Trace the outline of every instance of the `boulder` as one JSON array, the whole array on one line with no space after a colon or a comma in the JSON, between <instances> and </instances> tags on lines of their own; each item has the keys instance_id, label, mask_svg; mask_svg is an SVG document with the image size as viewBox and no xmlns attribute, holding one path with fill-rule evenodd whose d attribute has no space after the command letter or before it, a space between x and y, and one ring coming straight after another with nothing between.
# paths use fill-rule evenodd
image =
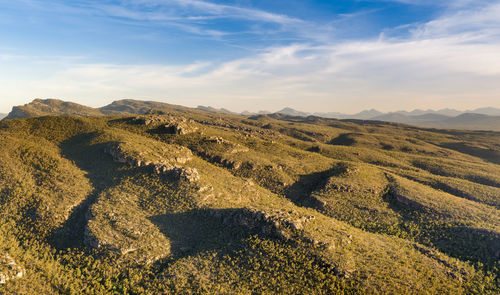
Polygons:
<instances>
[{"instance_id":1,"label":"boulder","mask_svg":"<svg viewBox=\"0 0 500 295\"><path fill-rule=\"evenodd\" d=\"M16 263L16 262L10 255L6 253L2 253L1 255L0 253L0 284L4 284L8 281L22 278L25 274L25 269Z\"/></svg>"}]
</instances>

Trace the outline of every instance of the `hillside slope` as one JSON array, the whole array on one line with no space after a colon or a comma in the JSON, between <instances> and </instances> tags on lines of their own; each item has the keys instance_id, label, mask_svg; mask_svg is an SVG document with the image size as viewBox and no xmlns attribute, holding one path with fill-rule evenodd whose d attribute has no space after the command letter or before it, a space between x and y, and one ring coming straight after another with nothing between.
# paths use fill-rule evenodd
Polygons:
<instances>
[{"instance_id":1,"label":"hillside slope","mask_svg":"<svg viewBox=\"0 0 500 295\"><path fill-rule=\"evenodd\" d=\"M195 109L159 102L127 99L115 101L110 104L100 108L93 108L56 99L37 99L26 105L13 107L12 111L5 117L9 119L37 117L52 115L64 115L88 117L93 116L127 115L132 114L160 113L166 111L228 114L236 115L229 110L200 106ZM314 116L329 118L381 121L407 124L421 127L451 129L472 130L485 130L500 131L500 116L496 115L499 110L494 108L482 108L476 110L480 113L461 113L457 116L454 110L427 111L417 110L410 112L401 111L392 113L382 113L373 109L350 115L338 113L315 113ZM286 116L298 116L307 117L312 115L289 108L285 108L275 113ZM241 115L253 116L250 112Z\"/></svg>"},{"instance_id":2,"label":"hillside slope","mask_svg":"<svg viewBox=\"0 0 500 295\"><path fill-rule=\"evenodd\" d=\"M102 116L136 114L145 114L149 112L166 111L191 112L196 112L196 110L181 106L158 102L148 101L144 101L127 99L115 101L110 104L100 108L93 108L75 103L63 101L58 99L37 99L25 105L13 107L12 111L6 117L7 119L26 118L54 115L77 116L85 117L98 116Z\"/></svg>"},{"instance_id":3,"label":"hillside slope","mask_svg":"<svg viewBox=\"0 0 500 295\"><path fill-rule=\"evenodd\" d=\"M203 111L168 105L158 112L159 105L138 105L133 101L116 104L111 111L141 113L140 115L104 116L92 117L54 116L0 121L0 265L1 291L14 294L104 294L212 293L227 294L281 293L300 294L363 294L367 293L402 294L498 294L500 247L500 133L428 130L391 123L295 117L279 114L247 117Z\"/></svg>"},{"instance_id":4,"label":"hillside slope","mask_svg":"<svg viewBox=\"0 0 500 295\"><path fill-rule=\"evenodd\" d=\"M59 115L90 116L98 116L103 114L98 110L93 108L70 102L66 102L61 100L53 99L36 99L27 105L13 107L12 111L7 115L6 119L22 118L43 116L50 115Z\"/></svg>"}]
</instances>

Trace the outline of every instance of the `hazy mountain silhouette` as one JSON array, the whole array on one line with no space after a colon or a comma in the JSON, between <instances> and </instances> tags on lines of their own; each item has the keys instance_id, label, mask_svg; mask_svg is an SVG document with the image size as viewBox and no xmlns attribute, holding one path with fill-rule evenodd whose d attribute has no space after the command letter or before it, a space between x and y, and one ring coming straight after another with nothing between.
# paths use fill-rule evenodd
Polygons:
<instances>
[{"instance_id":1,"label":"hazy mountain silhouette","mask_svg":"<svg viewBox=\"0 0 500 295\"><path fill-rule=\"evenodd\" d=\"M479 108L472 111L462 112L453 109L427 110L400 111L388 113L383 113L374 109L367 110L354 114L345 114L337 112L315 113L302 112L289 107L285 107L276 113L284 115L306 117L312 115L325 118L371 120L401 123L424 127L456 129L485 130L500 130L500 109L491 107ZM51 115L71 115L88 117L95 116L134 114L146 114L156 110L190 112L195 110L228 114L237 114L223 108L218 109L208 106L199 106L195 109L182 106L159 102L134 100L128 99L115 101L108 105L100 108L93 108L79 104L55 99L36 99L32 102L21 106L14 107L6 118L16 118L35 117ZM248 116L258 114L271 114L265 110L257 113L245 112L241 114Z\"/></svg>"}]
</instances>

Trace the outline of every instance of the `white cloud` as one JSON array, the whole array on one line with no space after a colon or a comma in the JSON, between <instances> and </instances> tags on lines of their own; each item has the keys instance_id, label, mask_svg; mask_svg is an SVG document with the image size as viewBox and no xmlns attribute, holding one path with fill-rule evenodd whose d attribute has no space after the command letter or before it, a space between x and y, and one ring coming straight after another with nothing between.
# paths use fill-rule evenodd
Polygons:
<instances>
[{"instance_id":1,"label":"white cloud","mask_svg":"<svg viewBox=\"0 0 500 295\"><path fill-rule=\"evenodd\" d=\"M238 110L276 109L288 105L308 111L338 111L353 112L374 107L385 110L452 107L465 109L488 105L500 107L500 39L500 21L496 16L500 15L499 1L483 6L454 8L435 20L418 26L409 38L382 37L377 40L348 41L340 43L326 42L321 45L302 43L286 46L270 48L256 55L219 64L202 61L180 66L92 64L74 63L22 87L31 91L22 95L68 98L79 97L88 99L91 104L98 106L118 98L156 99L186 105L210 104ZM226 7L212 6L205 7L205 2L191 1L189 5L196 5L213 13L229 13ZM8 83L0 91L0 95L19 95L18 84Z\"/></svg>"},{"instance_id":2,"label":"white cloud","mask_svg":"<svg viewBox=\"0 0 500 295\"><path fill-rule=\"evenodd\" d=\"M477 106L477 104L499 106L500 76L500 45L484 44L464 44L452 37L432 40L382 41L349 42L336 45L320 46L301 45L273 48L256 56L235 60L221 64L207 72L214 65L202 63L180 66L136 66L99 64L75 66L29 85L29 89L37 89L37 93L58 97L87 97L97 99L127 97L150 99L167 99L171 102L192 105L212 103L237 110L266 108L274 109L287 104L312 111L330 109L353 111L366 107L377 107L391 110L403 108L429 106L421 103L423 99L429 99L435 107L456 106L457 102L465 108ZM467 104L467 99L475 99ZM359 104L352 106L353 101Z\"/></svg>"},{"instance_id":3,"label":"white cloud","mask_svg":"<svg viewBox=\"0 0 500 295\"><path fill-rule=\"evenodd\" d=\"M415 38L431 38L444 37L452 35L460 35L473 40L482 39L487 42L498 41L500 36L500 1L484 5L475 5L466 9L455 9L446 13L442 17L419 26L414 32ZM495 38L495 40L490 39Z\"/></svg>"},{"instance_id":4,"label":"white cloud","mask_svg":"<svg viewBox=\"0 0 500 295\"><path fill-rule=\"evenodd\" d=\"M290 24L304 23L301 20L284 15L271 13L256 9L244 8L236 6L216 4L210 2L194 0L173 0L171 1L149 1L147 2L166 3L174 3L182 7L187 7L195 9L198 11L221 17L245 19L262 22L271 22L285 25Z\"/></svg>"}]
</instances>

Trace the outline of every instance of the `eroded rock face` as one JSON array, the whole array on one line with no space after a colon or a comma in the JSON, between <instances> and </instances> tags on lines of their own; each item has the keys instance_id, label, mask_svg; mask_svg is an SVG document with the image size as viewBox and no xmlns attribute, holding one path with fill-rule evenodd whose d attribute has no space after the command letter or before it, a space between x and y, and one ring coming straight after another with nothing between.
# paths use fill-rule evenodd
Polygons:
<instances>
[{"instance_id":1,"label":"eroded rock face","mask_svg":"<svg viewBox=\"0 0 500 295\"><path fill-rule=\"evenodd\" d=\"M183 148L183 152L180 154L168 159L160 159L153 161L142 159L137 159L126 155L126 152L119 146L108 146L105 150L106 153L112 156L115 162L126 164L133 167L150 167L154 173L167 175L173 177L185 180L189 182L197 182L200 178L198 171L194 168L181 166L178 164L184 164L193 158L190 150Z\"/></svg>"},{"instance_id":2,"label":"eroded rock face","mask_svg":"<svg viewBox=\"0 0 500 295\"><path fill-rule=\"evenodd\" d=\"M189 120L181 116L163 115L155 115L157 116L137 117L131 121L134 124L149 126L152 126L160 124L161 125L157 127L157 131L161 133L172 134L177 134L181 135L196 132L198 128L193 120Z\"/></svg>"},{"instance_id":3,"label":"eroded rock face","mask_svg":"<svg viewBox=\"0 0 500 295\"><path fill-rule=\"evenodd\" d=\"M225 168L233 170L239 170L244 164L235 154L248 152L249 148L239 144L236 144L219 136L212 136L203 139L203 148L196 150L197 155L208 161L212 163L218 164Z\"/></svg>"},{"instance_id":4,"label":"eroded rock face","mask_svg":"<svg viewBox=\"0 0 500 295\"><path fill-rule=\"evenodd\" d=\"M233 225L237 225L245 227L251 230L256 230L266 236L277 238L284 240L288 240L292 234L289 230L298 231L302 230L307 222L314 219L316 216L300 216L296 211L276 210L272 210L268 212L264 212L251 209L252 210L236 211L230 214L216 210L209 211L209 213L215 217L222 219L224 224Z\"/></svg>"},{"instance_id":5,"label":"eroded rock face","mask_svg":"<svg viewBox=\"0 0 500 295\"><path fill-rule=\"evenodd\" d=\"M163 164L152 164L155 173L160 174L165 174L176 178L183 179L189 182L195 182L200 180L199 174L196 168L186 167L182 167L178 165L174 165L167 163Z\"/></svg>"},{"instance_id":6,"label":"eroded rock face","mask_svg":"<svg viewBox=\"0 0 500 295\"><path fill-rule=\"evenodd\" d=\"M22 278L25 274L25 269L16 263L16 262L9 254L5 253L0 253L0 284L4 284L8 281Z\"/></svg>"},{"instance_id":7,"label":"eroded rock face","mask_svg":"<svg viewBox=\"0 0 500 295\"><path fill-rule=\"evenodd\" d=\"M195 126L191 125L185 121L183 122L178 122L168 123L163 125L159 127L159 131L164 133L171 134L177 134L182 135L192 133L197 131L199 129Z\"/></svg>"},{"instance_id":8,"label":"eroded rock face","mask_svg":"<svg viewBox=\"0 0 500 295\"><path fill-rule=\"evenodd\" d=\"M230 169L237 170L242 167L242 162L237 160L233 160L229 159L217 154L212 154L208 152L202 151L198 151L198 155L207 160L213 163L215 163L219 164L224 167Z\"/></svg>"}]
</instances>

